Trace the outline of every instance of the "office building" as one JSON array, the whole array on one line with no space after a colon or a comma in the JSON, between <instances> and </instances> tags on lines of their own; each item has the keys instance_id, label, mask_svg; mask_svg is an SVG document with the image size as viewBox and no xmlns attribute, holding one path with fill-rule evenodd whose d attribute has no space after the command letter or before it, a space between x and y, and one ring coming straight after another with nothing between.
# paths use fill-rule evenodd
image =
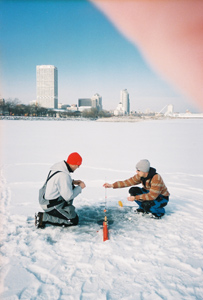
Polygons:
<instances>
[{"instance_id":1,"label":"office building","mask_svg":"<svg viewBox=\"0 0 203 300\"><path fill-rule=\"evenodd\" d=\"M165 116L172 115L174 114L174 106L171 104L167 106L167 110L165 114Z\"/></svg>"},{"instance_id":2,"label":"office building","mask_svg":"<svg viewBox=\"0 0 203 300\"><path fill-rule=\"evenodd\" d=\"M91 98L81 98L79 99L78 100L78 107L86 107L91 108L92 104Z\"/></svg>"},{"instance_id":3,"label":"office building","mask_svg":"<svg viewBox=\"0 0 203 300\"><path fill-rule=\"evenodd\" d=\"M56 67L52 65L39 65L36 67L37 87L37 104L38 104L43 107L57 109L58 107L58 71Z\"/></svg>"},{"instance_id":4,"label":"office building","mask_svg":"<svg viewBox=\"0 0 203 300\"><path fill-rule=\"evenodd\" d=\"M102 110L102 98L99 94L95 94L95 95L91 97L93 98L82 98L78 99L78 107L79 111L84 111L82 110L88 109L95 108L99 110L99 111Z\"/></svg>"},{"instance_id":5,"label":"office building","mask_svg":"<svg viewBox=\"0 0 203 300\"><path fill-rule=\"evenodd\" d=\"M120 94L120 101L122 104L123 110L123 114L125 115L129 115L130 111L130 105L129 94L127 90L128 89L125 89L121 91Z\"/></svg>"},{"instance_id":6,"label":"office building","mask_svg":"<svg viewBox=\"0 0 203 300\"><path fill-rule=\"evenodd\" d=\"M91 99L92 103L92 107L97 108L100 112L102 109L102 98L97 92Z\"/></svg>"},{"instance_id":7,"label":"office building","mask_svg":"<svg viewBox=\"0 0 203 300\"><path fill-rule=\"evenodd\" d=\"M123 89L125 90L121 90L120 95L120 101L115 111L114 110L114 115L129 115L130 113L130 105L129 94L127 90L128 89Z\"/></svg>"}]
</instances>

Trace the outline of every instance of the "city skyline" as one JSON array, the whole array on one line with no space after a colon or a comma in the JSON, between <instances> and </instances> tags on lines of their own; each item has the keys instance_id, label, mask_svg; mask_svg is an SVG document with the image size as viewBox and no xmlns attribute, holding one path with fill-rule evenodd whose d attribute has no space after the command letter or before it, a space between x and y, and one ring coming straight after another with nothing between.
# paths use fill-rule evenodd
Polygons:
<instances>
[{"instance_id":1,"label":"city skyline","mask_svg":"<svg viewBox=\"0 0 203 300\"><path fill-rule=\"evenodd\" d=\"M88 98L97 93L101 95L104 109L114 110L118 104L120 97L120 90L127 89L130 95L131 110L144 111L149 108L153 111L160 111L165 105L173 104L176 111L184 111L188 109L194 112L199 110L194 106L182 95L171 86L151 68L137 48L120 34L102 13L91 3L87 1L14 1L0 1L2 23L0 40L1 44L1 98L17 98L23 103L27 104L31 101L36 99L36 65L53 65L57 67L59 73L58 78L58 102L65 104L77 103L79 98Z\"/></svg>"}]
</instances>

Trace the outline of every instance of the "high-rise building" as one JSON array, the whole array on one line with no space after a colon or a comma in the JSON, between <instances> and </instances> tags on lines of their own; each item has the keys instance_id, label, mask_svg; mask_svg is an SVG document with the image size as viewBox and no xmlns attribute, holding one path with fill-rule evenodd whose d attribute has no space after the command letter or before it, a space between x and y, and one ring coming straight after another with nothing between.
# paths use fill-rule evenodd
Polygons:
<instances>
[{"instance_id":1,"label":"high-rise building","mask_svg":"<svg viewBox=\"0 0 203 300\"><path fill-rule=\"evenodd\" d=\"M37 88L37 104L41 105L43 107L49 108L53 108L57 109L58 107L58 71L56 67L52 65L38 65L36 68Z\"/></svg>"},{"instance_id":2,"label":"high-rise building","mask_svg":"<svg viewBox=\"0 0 203 300\"><path fill-rule=\"evenodd\" d=\"M102 98L97 92L91 99L92 103L92 107L97 108L100 112L102 109Z\"/></svg>"},{"instance_id":3,"label":"high-rise building","mask_svg":"<svg viewBox=\"0 0 203 300\"><path fill-rule=\"evenodd\" d=\"M97 108L100 112L102 109L102 97L97 93L91 98L86 98L78 99L78 105L79 111L82 111L86 109Z\"/></svg>"},{"instance_id":4,"label":"high-rise building","mask_svg":"<svg viewBox=\"0 0 203 300\"><path fill-rule=\"evenodd\" d=\"M123 113L128 115L130 112L130 105L129 94L127 90L128 89L125 89L121 91L120 94L120 101L122 104L123 109Z\"/></svg>"},{"instance_id":5,"label":"high-rise building","mask_svg":"<svg viewBox=\"0 0 203 300\"><path fill-rule=\"evenodd\" d=\"M174 106L171 104L167 106L167 110L165 114L166 116L169 115L173 115L174 111Z\"/></svg>"},{"instance_id":6,"label":"high-rise building","mask_svg":"<svg viewBox=\"0 0 203 300\"><path fill-rule=\"evenodd\" d=\"M121 90L120 95L120 101L115 111L114 110L114 115L129 115L130 113L130 105L129 94L127 90L128 89L123 89L125 90Z\"/></svg>"}]
</instances>

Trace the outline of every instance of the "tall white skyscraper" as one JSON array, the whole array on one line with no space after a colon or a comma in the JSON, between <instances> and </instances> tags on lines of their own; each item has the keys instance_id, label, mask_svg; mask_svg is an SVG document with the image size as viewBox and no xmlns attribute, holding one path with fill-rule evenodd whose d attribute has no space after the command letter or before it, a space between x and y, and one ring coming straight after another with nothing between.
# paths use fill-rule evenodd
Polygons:
<instances>
[{"instance_id":1,"label":"tall white skyscraper","mask_svg":"<svg viewBox=\"0 0 203 300\"><path fill-rule=\"evenodd\" d=\"M120 101L115 111L114 110L114 115L129 115L130 113L130 105L129 94L127 90L128 89L123 89L125 90L121 90L120 95Z\"/></svg>"},{"instance_id":2,"label":"tall white skyscraper","mask_svg":"<svg viewBox=\"0 0 203 300\"><path fill-rule=\"evenodd\" d=\"M120 102L122 103L123 111L124 114L129 114L130 112L130 105L129 94L127 90L128 89L125 89L121 91L120 94Z\"/></svg>"},{"instance_id":3,"label":"tall white skyscraper","mask_svg":"<svg viewBox=\"0 0 203 300\"><path fill-rule=\"evenodd\" d=\"M53 108L57 109L58 107L58 71L56 67L52 65L38 65L36 68L37 88L37 103L43 107L49 108Z\"/></svg>"}]
</instances>

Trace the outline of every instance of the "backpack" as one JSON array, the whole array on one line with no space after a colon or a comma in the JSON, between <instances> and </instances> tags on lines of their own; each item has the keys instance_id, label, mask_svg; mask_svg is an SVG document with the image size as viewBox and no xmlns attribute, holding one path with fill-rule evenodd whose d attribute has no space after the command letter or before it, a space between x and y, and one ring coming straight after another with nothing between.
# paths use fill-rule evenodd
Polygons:
<instances>
[{"instance_id":1,"label":"backpack","mask_svg":"<svg viewBox=\"0 0 203 300\"><path fill-rule=\"evenodd\" d=\"M57 171L50 176L51 171L50 171L47 177L46 181L42 187L39 191L39 202L41 205L46 204L47 204L47 201L44 197L46 190L46 186L48 181L56 174L62 171Z\"/></svg>"}]
</instances>

